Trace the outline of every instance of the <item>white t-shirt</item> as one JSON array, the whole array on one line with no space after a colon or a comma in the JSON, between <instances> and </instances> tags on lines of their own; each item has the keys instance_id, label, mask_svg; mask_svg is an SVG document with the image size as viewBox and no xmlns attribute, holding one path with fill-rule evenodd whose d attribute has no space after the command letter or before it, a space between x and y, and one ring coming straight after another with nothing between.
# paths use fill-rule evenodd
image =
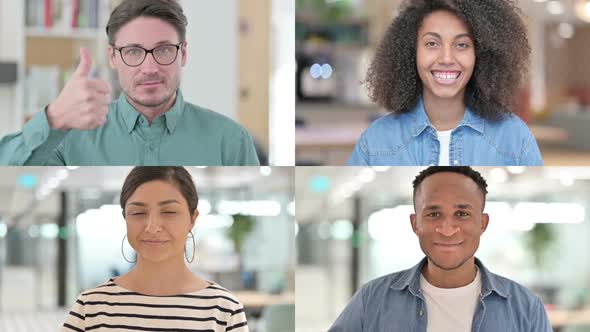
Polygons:
<instances>
[{"instance_id":1,"label":"white t-shirt","mask_svg":"<svg viewBox=\"0 0 590 332\"><path fill-rule=\"evenodd\" d=\"M445 131L437 131L437 134L440 145L439 158L439 166L450 166L449 156L450 152L450 146L451 134L452 130L449 130Z\"/></svg>"},{"instance_id":2,"label":"white t-shirt","mask_svg":"<svg viewBox=\"0 0 590 332\"><path fill-rule=\"evenodd\" d=\"M478 268L474 281L467 285L462 287L449 289L443 288L438 288L432 285L421 274L420 281L420 285L426 302L427 316L427 332L470 332L475 311L481 292L481 276Z\"/></svg>"}]
</instances>

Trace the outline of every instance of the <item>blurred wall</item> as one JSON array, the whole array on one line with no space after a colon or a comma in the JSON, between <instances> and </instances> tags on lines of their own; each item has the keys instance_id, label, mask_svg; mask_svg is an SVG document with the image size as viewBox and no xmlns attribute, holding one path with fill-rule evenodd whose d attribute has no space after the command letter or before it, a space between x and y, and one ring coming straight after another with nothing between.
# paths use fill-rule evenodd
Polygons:
<instances>
[{"instance_id":1,"label":"blurred wall","mask_svg":"<svg viewBox=\"0 0 590 332\"><path fill-rule=\"evenodd\" d=\"M24 15L22 6L18 1L0 0L0 62L18 62L22 56L24 40L21 38L24 27ZM0 121L0 133L10 130L16 126L20 121L20 113L16 111L18 104L16 93L17 89L17 85L6 85L0 84L0 117L3 121Z\"/></svg>"},{"instance_id":2,"label":"blurred wall","mask_svg":"<svg viewBox=\"0 0 590 332\"><path fill-rule=\"evenodd\" d=\"M200 106L205 107L234 119L237 119L237 94L236 87L238 82L237 67L238 56L237 39L237 29L238 6L237 0L225 0L223 6L216 1L201 1L183 0L182 5L189 20L187 29L188 55L187 63L183 71L182 84L184 99Z\"/></svg>"},{"instance_id":3,"label":"blurred wall","mask_svg":"<svg viewBox=\"0 0 590 332\"><path fill-rule=\"evenodd\" d=\"M270 28L271 20L271 0L259 0L255 1L243 1L239 3L239 20L238 24L239 38L238 44L239 50L239 85L237 93L239 94L239 120L258 140L268 153L269 129L269 86L271 58L270 42L271 34Z\"/></svg>"}]
</instances>

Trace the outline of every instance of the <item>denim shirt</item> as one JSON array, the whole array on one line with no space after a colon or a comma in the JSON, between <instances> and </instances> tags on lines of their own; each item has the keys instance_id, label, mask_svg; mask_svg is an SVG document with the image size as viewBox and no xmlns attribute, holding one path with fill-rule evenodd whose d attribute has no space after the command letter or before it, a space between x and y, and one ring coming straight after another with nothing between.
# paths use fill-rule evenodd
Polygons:
<instances>
[{"instance_id":1,"label":"denim shirt","mask_svg":"<svg viewBox=\"0 0 590 332\"><path fill-rule=\"evenodd\" d=\"M334 323L328 332L426 332L428 315L425 300L420 288L420 277L422 268L428 259L424 258L420 263L410 269L395 273L373 280L362 287L352 298L350 302ZM482 288L479 301L477 304L472 323L472 332L548 332L552 330L543 305L540 299L523 286L515 282L489 272L476 257L475 262L480 269L482 281Z\"/></svg>"},{"instance_id":2,"label":"denim shirt","mask_svg":"<svg viewBox=\"0 0 590 332\"><path fill-rule=\"evenodd\" d=\"M494 166L533 166L544 165L536 140L527 126L521 119L512 114L508 114L498 121L487 120L475 114L467 106L462 120L451 134L449 162L451 166L467 165ZM364 131L348 161L348 165L353 166L375 165L388 166L415 166L438 165L440 145L437 135L436 129L432 126L424 109L423 101L421 97L416 107L412 112L399 114L393 113L374 121L368 129Z\"/></svg>"}]
</instances>

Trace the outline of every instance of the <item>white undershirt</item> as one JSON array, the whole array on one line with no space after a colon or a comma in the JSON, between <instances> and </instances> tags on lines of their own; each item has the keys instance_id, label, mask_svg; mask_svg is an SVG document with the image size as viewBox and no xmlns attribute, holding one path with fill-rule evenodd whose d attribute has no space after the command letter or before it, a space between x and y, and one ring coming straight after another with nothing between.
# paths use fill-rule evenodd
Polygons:
<instances>
[{"instance_id":1,"label":"white undershirt","mask_svg":"<svg viewBox=\"0 0 590 332\"><path fill-rule=\"evenodd\" d=\"M427 332L470 332L476 307L481 291L481 277L478 269L474 281L467 285L462 287L449 289L443 288L438 288L432 285L421 274L420 281L420 285L426 302L427 316Z\"/></svg>"},{"instance_id":2,"label":"white undershirt","mask_svg":"<svg viewBox=\"0 0 590 332\"><path fill-rule=\"evenodd\" d=\"M439 160L439 166L449 166L450 164L449 159L451 134L452 130L448 130L446 131L437 131L437 134L440 145Z\"/></svg>"}]
</instances>

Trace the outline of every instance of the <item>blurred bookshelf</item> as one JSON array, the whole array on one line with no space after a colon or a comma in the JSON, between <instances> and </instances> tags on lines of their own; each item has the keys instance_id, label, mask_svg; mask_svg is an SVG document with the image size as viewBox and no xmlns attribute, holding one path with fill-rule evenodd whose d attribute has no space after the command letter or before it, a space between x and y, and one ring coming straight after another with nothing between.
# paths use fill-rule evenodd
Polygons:
<instances>
[{"instance_id":1,"label":"blurred bookshelf","mask_svg":"<svg viewBox=\"0 0 590 332\"><path fill-rule=\"evenodd\" d=\"M27 27L26 32L26 36L29 37L54 38L62 38L85 39L93 39L106 38L105 31L99 31L95 28L64 29L49 29L49 30L30 27Z\"/></svg>"}]
</instances>

